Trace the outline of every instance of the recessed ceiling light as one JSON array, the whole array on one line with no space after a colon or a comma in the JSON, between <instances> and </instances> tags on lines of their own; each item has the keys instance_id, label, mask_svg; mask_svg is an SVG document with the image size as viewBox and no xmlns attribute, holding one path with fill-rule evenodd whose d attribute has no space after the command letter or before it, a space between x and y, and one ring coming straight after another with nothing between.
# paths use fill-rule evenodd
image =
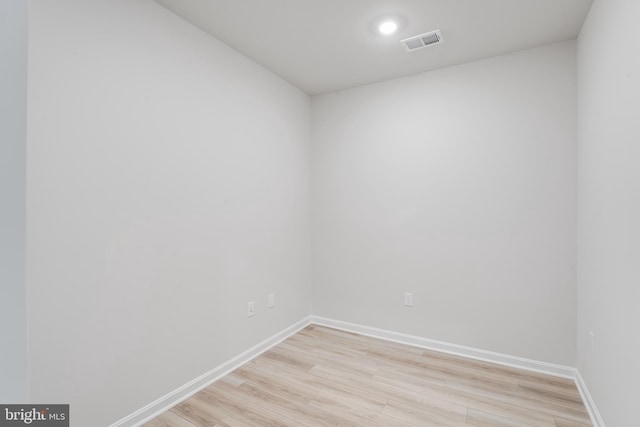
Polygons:
<instances>
[{"instance_id":1,"label":"recessed ceiling light","mask_svg":"<svg viewBox=\"0 0 640 427\"><path fill-rule=\"evenodd\" d=\"M396 23L392 21L384 21L386 22L381 23L378 28L380 32L381 33L385 35L389 35L394 33L397 29L397 27L398 27Z\"/></svg>"}]
</instances>

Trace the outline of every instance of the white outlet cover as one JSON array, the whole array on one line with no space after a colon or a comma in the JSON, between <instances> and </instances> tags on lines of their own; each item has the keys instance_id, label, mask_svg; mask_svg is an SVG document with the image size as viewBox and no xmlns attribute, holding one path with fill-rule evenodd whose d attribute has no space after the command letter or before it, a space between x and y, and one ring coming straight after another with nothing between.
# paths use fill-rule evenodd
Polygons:
<instances>
[{"instance_id":1,"label":"white outlet cover","mask_svg":"<svg viewBox=\"0 0 640 427\"><path fill-rule=\"evenodd\" d=\"M412 306L413 306L413 294L408 292L407 291L404 295L404 305L409 307Z\"/></svg>"},{"instance_id":2,"label":"white outlet cover","mask_svg":"<svg viewBox=\"0 0 640 427\"><path fill-rule=\"evenodd\" d=\"M253 301L252 301L248 303L248 308L247 315L248 317L252 317L255 313L255 306Z\"/></svg>"},{"instance_id":3,"label":"white outlet cover","mask_svg":"<svg viewBox=\"0 0 640 427\"><path fill-rule=\"evenodd\" d=\"M275 305L275 293L274 295L273 293L268 295L268 308L273 308Z\"/></svg>"}]
</instances>

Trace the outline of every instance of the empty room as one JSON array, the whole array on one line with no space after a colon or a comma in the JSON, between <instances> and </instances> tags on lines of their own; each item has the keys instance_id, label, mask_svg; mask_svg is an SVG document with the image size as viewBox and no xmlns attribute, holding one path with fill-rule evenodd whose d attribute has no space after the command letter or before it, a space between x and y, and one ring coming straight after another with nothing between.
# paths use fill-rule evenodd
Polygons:
<instances>
[{"instance_id":1,"label":"empty room","mask_svg":"<svg viewBox=\"0 0 640 427\"><path fill-rule=\"evenodd\" d=\"M1 0L0 15L0 425L113 426L471 426L640 427L640 166L640 1L625 0Z\"/></svg>"}]
</instances>

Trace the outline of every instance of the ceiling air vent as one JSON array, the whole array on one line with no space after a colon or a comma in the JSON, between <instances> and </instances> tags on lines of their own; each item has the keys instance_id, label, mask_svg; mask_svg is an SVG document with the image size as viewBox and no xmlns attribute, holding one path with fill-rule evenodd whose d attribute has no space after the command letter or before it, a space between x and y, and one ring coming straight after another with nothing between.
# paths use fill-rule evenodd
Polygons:
<instances>
[{"instance_id":1,"label":"ceiling air vent","mask_svg":"<svg viewBox=\"0 0 640 427\"><path fill-rule=\"evenodd\" d=\"M427 33L405 39L400 42L407 52L411 52L417 50L436 44L442 43L443 39L440 30L436 30Z\"/></svg>"}]
</instances>

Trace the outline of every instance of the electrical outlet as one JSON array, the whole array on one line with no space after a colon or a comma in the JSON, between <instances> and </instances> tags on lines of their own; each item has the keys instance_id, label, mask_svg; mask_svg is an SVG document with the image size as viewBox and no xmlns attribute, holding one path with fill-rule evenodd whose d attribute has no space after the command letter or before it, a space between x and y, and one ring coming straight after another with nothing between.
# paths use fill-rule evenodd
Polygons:
<instances>
[{"instance_id":1,"label":"electrical outlet","mask_svg":"<svg viewBox=\"0 0 640 427\"><path fill-rule=\"evenodd\" d=\"M275 295L276 294L272 293L268 295L268 308L273 308L275 305Z\"/></svg>"},{"instance_id":2,"label":"electrical outlet","mask_svg":"<svg viewBox=\"0 0 640 427\"><path fill-rule=\"evenodd\" d=\"M248 307L247 314L248 317L252 317L255 313L255 306L253 301L252 301L248 303Z\"/></svg>"},{"instance_id":3,"label":"electrical outlet","mask_svg":"<svg viewBox=\"0 0 640 427\"><path fill-rule=\"evenodd\" d=\"M593 352L594 350L594 335L593 331L589 331L589 348L590 352Z\"/></svg>"},{"instance_id":4,"label":"electrical outlet","mask_svg":"<svg viewBox=\"0 0 640 427\"><path fill-rule=\"evenodd\" d=\"M414 306L413 305L413 294L408 292L405 292L404 295L404 305L408 307Z\"/></svg>"}]
</instances>

